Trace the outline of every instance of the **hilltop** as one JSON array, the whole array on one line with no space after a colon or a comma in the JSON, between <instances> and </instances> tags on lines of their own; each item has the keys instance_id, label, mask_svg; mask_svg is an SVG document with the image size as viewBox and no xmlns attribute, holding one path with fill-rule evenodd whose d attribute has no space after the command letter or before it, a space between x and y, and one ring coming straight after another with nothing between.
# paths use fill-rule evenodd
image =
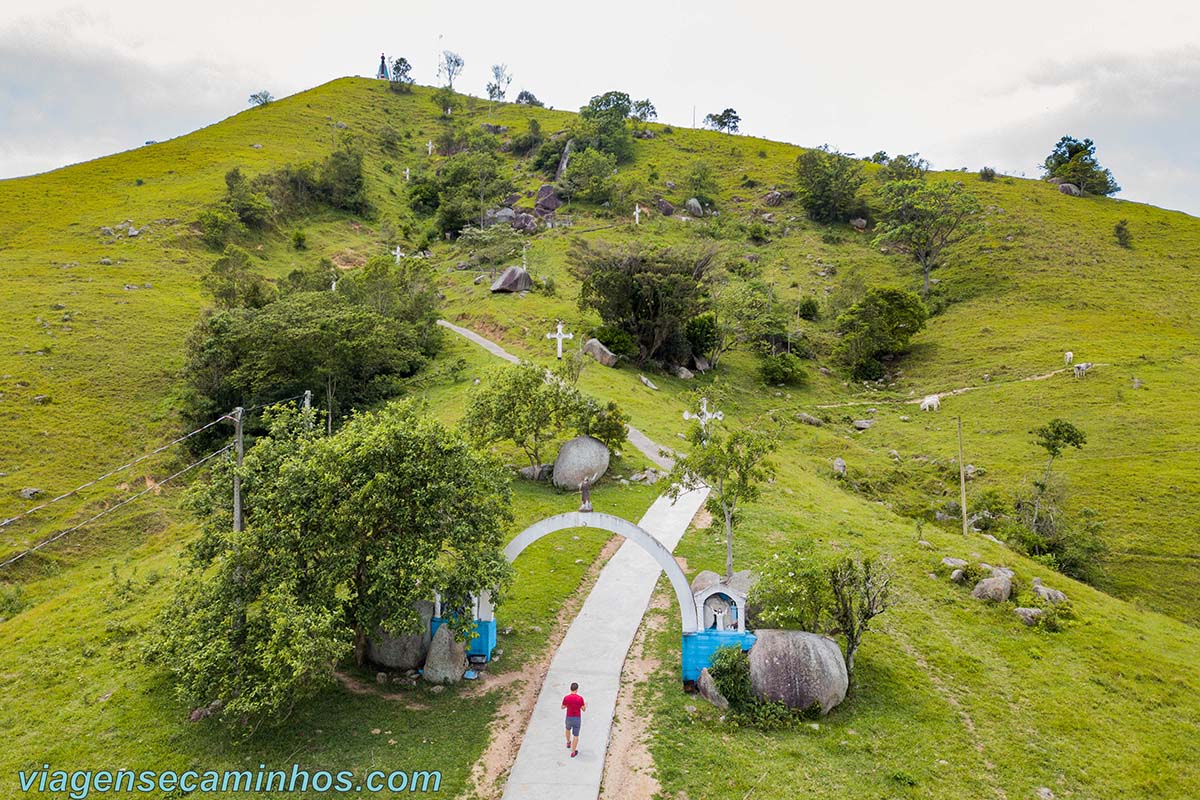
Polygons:
<instances>
[{"instance_id":1,"label":"hilltop","mask_svg":"<svg viewBox=\"0 0 1200 800\"><path fill-rule=\"evenodd\" d=\"M753 355L735 350L717 371L688 380L652 372L658 392L643 385L637 368L589 366L579 383L593 395L617 401L656 442L675 442L696 392L714 393L731 420L785 419L777 479L745 514L738 540L738 561L750 566L803 539L828 549L887 552L896 560L901 602L863 647L857 692L819 730L769 734L774 760L762 761L762 733L731 733L706 711L695 717L673 681L672 622L650 637L661 679L643 692L658 779L667 795L791 797L799 785L850 796L1027 796L1043 785L1065 796L1193 796L1200 786L1195 740L1200 721L1198 550L1191 534L1200 520L1200 461L1189 425L1200 376L1200 219L1107 198L1065 196L1045 182L961 173L931 173L931 181L963 181L986 208L984 232L951 250L936 289L937 312L884 383L852 381L830 356L835 338L827 305L858 286L920 287L916 269L848 225L816 225L790 197L767 208L766 193L794 190L798 146L650 123L618 173L645 212L635 226L631 204L569 203L557 215L571 223L529 237L526 261L542 289L523 297L488 293L461 244L430 236L428 220L412 209L412 181L433 173L446 157L426 148L446 133L430 88L397 95L383 82L343 78L166 142L38 176L0 182L0 250L7 287L0 304L0 409L8 434L0 444L0 485L5 517L31 506L16 494L28 486L55 496L181 433L179 393L186 338L207 302L199 282L218 254L202 242L196 220L221 196L229 169L252 175L323 158L347 142L362 151L369 214L324 210L245 241L264 274L276 279L325 257L347 270L391 249L428 247L439 272L445 317L540 363L552 360L543 335L560 318L581 334L599 322L577 308L578 282L567 265L573 239L713 248L729 263L747 265L787 303L813 296L824 313L802 327L813 354L805 386L783 389L763 384ZM161 676L138 662L136 641L166 597L176 554L196 530L175 493L166 490L16 565L3 579L22 582L30 606L0 626L4 695L0 717L16 725L16 696L57 710L44 729L23 730L5 761L8 773L49 756L97 762L108 748L130 760L181 751L196 759L238 761L243 753L182 722ZM934 520L957 495L955 422L962 416L967 460L977 468L969 492L1012 494L1043 466L1029 429L1061 416L1088 432L1088 448L1060 459L1074 506L1095 509L1109 553L1094 588L978 536L964 541L954 520ZM305 712L292 737L252 752L281 759L295 747L315 762L334 755L361 765L392 756L366 729L402 730L409 760L425 758L424 743L462 743L458 753L438 755L457 792L487 734L461 717L491 718L501 695L417 698L435 714L344 692ZM1080 619L1059 634L1033 632L1001 610L981 607L934 573L942 556L976 557L1065 589ZM188 463L170 450L114 484L100 485L0 533L0 555L21 549ZM603 543L594 536L566 544L574 564L518 594L508 612L526 621L504 648L529 659L547 646L542 631L574 591ZM570 125L572 113L465 98L450 122L473 130L486 123L508 143L536 120L546 138ZM484 354L454 341L438 359L464 359L466 370L413 388L446 420L458 419L465 390L488 363ZM682 209L692 164L711 166L715 215L687 220L654 211L657 196ZM716 529L689 531L678 551L692 573L724 563ZM647 488L604 484L595 502L635 518L654 496ZM546 179L529 161L506 150L500 155L525 208ZM518 489L519 521L570 506L571 499L537 487ZM1079 381L1060 369L1067 350L1097 366ZM557 560L549 546L518 568L530 577ZM1112 227L1124 218L1136 236L1132 249L1113 242ZM921 412L913 400L944 392L939 412ZM294 249L292 226L303 228L307 249ZM837 456L849 465L845 481L832 472ZM819 428L796 421L801 413L824 420ZM705 780L719 769L729 785Z\"/></svg>"}]
</instances>

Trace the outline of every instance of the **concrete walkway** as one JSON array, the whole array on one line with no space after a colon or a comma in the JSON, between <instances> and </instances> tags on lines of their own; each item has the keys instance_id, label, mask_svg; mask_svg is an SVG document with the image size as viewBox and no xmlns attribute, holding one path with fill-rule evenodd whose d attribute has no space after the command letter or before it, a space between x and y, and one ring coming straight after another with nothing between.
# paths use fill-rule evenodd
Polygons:
<instances>
[{"instance_id":1,"label":"concrete walkway","mask_svg":"<svg viewBox=\"0 0 1200 800\"><path fill-rule=\"evenodd\" d=\"M504 800L595 800L598 796L623 664L662 571L652 557L633 542L626 541L603 570L552 660L503 795ZM674 504L665 496L659 497L638 523L672 551L707 496L707 489L684 492ZM573 759L565 746L562 699L569 691L570 682L578 682L587 706L582 722L579 755Z\"/></svg>"},{"instance_id":2,"label":"concrete walkway","mask_svg":"<svg viewBox=\"0 0 1200 800\"><path fill-rule=\"evenodd\" d=\"M598 797L623 665L662 571L653 556L627 540L604 568L552 660L503 794L504 800L594 800ZM638 524L672 551L709 494L707 488L685 492L674 502L660 495ZM574 681L588 704L583 716L578 757L571 758L564 739L564 716L560 703ZM673 460L660 454L662 448L630 425L629 441L657 466L670 470ZM467 329L439 319L439 324L511 363L520 361L499 345Z\"/></svg>"}]
</instances>

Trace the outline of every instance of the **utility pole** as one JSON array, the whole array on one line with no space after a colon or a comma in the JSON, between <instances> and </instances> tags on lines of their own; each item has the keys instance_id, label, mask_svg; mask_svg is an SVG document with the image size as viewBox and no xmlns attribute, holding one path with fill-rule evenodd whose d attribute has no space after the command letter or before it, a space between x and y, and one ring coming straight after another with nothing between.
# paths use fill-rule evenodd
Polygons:
<instances>
[{"instance_id":1,"label":"utility pole","mask_svg":"<svg viewBox=\"0 0 1200 800\"><path fill-rule=\"evenodd\" d=\"M243 407L236 407L233 412L232 416L235 426L235 437L236 469L233 478L234 505L233 512L233 528L235 533L239 533L243 530L241 484L240 472L243 462L244 451L243 438L243 421L244 411Z\"/></svg>"},{"instance_id":2,"label":"utility pole","mask_svg":"<svg viewBox=\"0 0 1200 800\"><path fill-rule=\"evenodd\" d=\"M959 472L960 484L960 506L962 526L962 532L964 536L968 536L969 530L967 511L967 500L965 480L965 468L963 452L962 427L962 421L961 416L957 416L958 451Z\"/></svg>"}]
</instances>

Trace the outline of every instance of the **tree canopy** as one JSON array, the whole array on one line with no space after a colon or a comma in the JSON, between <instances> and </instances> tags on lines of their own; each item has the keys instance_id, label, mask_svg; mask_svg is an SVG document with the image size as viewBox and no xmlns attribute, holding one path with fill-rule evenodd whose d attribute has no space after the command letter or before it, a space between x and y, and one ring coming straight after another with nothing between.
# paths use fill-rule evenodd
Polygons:
<instances>
[{"instance_id":1,"label":"tree canopy","mask_svg":"<svg viewBox=\"0 0 1200 800\"><path fill-rule=\"evenodd\" d=\"M928 314L919 297L912 293L890 288L871 288L864 297L836 319L836 331L841 337L835 349L835 356L848 366L856 378L873 379L881 377L883 373L882 358L901 352L906 348L912 336L923 328Z\"/></svg>"},{"instance_id":2,"label":"tree canopy","mask_svg":"<svg viewBox=\"0 0 1200 800\"><path fill-rule=\"evenodd\" d=\"M860 211L862 204L857 195L859 189L865 181L861 162L826 146L820 148L808 150L798 157L796 166L800 201L811 220L821 223L844 222Z\"/></svg>"},{"instance_id":3,"label":"tree canopy","mask_svg":"<svg viewBox=\"0 0 1200 800\"><path fill-rule=\"evenodd\" d=\"M720 112L707 114L704 119L704 124L712 129L728 133L735 133L738 131L741 118L733 108L727 108Z\"/></svg>"},{"instance_id":4,"label":"tree canopy","mask_svg":"<svg viewBox=\"0 0 1200 800\"><path fill-rule=\"evenodd\" d=\"M1121 190L1110 170L1102 167L1095 156L1095 143L1090 139L1079 140L1069 135L1062 137L1054 147L1043 163L1046 179L1058 179L1064 182L1073 184L1085 193L1101 195L1111 195Z\"/></svg>"},{"instance_id":5,"label":"tree canopy","mask_svg":"<svg viewBox=\"0 0 1200 800\"><path fill-rule=\"evenodd\" d=\"M967 238L981 230L977 219L981 209L978 199L958 182L928 181L918 178L889 181L880 188L879 195L883 208L883 220L876 230L875 245L890 248L909 255L921 267L923 278L923 295L927 297L930 291L932 271L940 265L941 256L946 248Z\"/></svg>"}]
</instances>

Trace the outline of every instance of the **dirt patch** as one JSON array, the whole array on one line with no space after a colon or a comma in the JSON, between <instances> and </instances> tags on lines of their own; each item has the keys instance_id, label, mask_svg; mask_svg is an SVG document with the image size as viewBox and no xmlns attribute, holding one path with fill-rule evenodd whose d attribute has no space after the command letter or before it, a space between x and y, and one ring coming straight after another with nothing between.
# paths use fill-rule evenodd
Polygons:
<instances>
[{"instance_id":1,"label":"dirt patch","mask_svg":"<svg viewBox=\"0 0 1200 800\"><path fill-rule=\"evenodd\" d=\"M654 763L647 747L649 732L649 718L639 712L635 704L635 693L646 683L659 667L659 660L646 650L647 633L660 631L665 623L665 615L658 613L647 613L624 663L608 748L606 754L599 800L652 800L660 795L661 786L656 777ZM656 591L651 601L650 610L656 611L671 608L670 596L662 591Z\"/></svg>"},{"instance_id":2,"label":"dirt patch","mask_svg":"<svg viewBox=\"0 0 1200 800\"><path fill-rule=\"evenodd\" d=\"M545 650L535 659L527 662L519 669L493 676L489 674L469 690L467 696L475 696L495 689L512 688L501 704L490 727L489 743L472 770L470 784L465 796L489 800L501 797L506 777L515 759L551 661L572 622L595 583L603 566L614 556L624 540L614 535L606 543L588 569L575 592L565 601L557 616Z\"/></svg>"},{"instance_id":3,"label":"dirt patch","mask_svg":"<svg viewBox=\"0 0 1200 800\"><path fill-rule=\"evenodd\" d=\"M429 706L416 700L406 693L388 691L378 684L372 684L339 670L334 672L335 678L341 686L351 693L358 695L371 695L388 701L402 704L406 709L415 710L428 710Z\"/></svg>"},{"instance_id":4,"label":"dirt patch","mask_svg":"<svg viewBox=\"0 0 1200 800\"><path fill-rule=\"evenodd\" d=\"M702 505L697 511L691 522L692 527L698 530L710 528L713 522L713 517L705 505Z\"/></svg>"},{"instance_id":5,"label":"dirt patch","mask_svg":"<svg viewBox=\"0 0 1200 800\"><path fill-rule=\"evenodd\" d=\"M365 264L367 260L366 256L351 250L345 250L334 254L331 259L335 266L340 269L346 270L359 267Z\"/></svg>"}]
</instances>

